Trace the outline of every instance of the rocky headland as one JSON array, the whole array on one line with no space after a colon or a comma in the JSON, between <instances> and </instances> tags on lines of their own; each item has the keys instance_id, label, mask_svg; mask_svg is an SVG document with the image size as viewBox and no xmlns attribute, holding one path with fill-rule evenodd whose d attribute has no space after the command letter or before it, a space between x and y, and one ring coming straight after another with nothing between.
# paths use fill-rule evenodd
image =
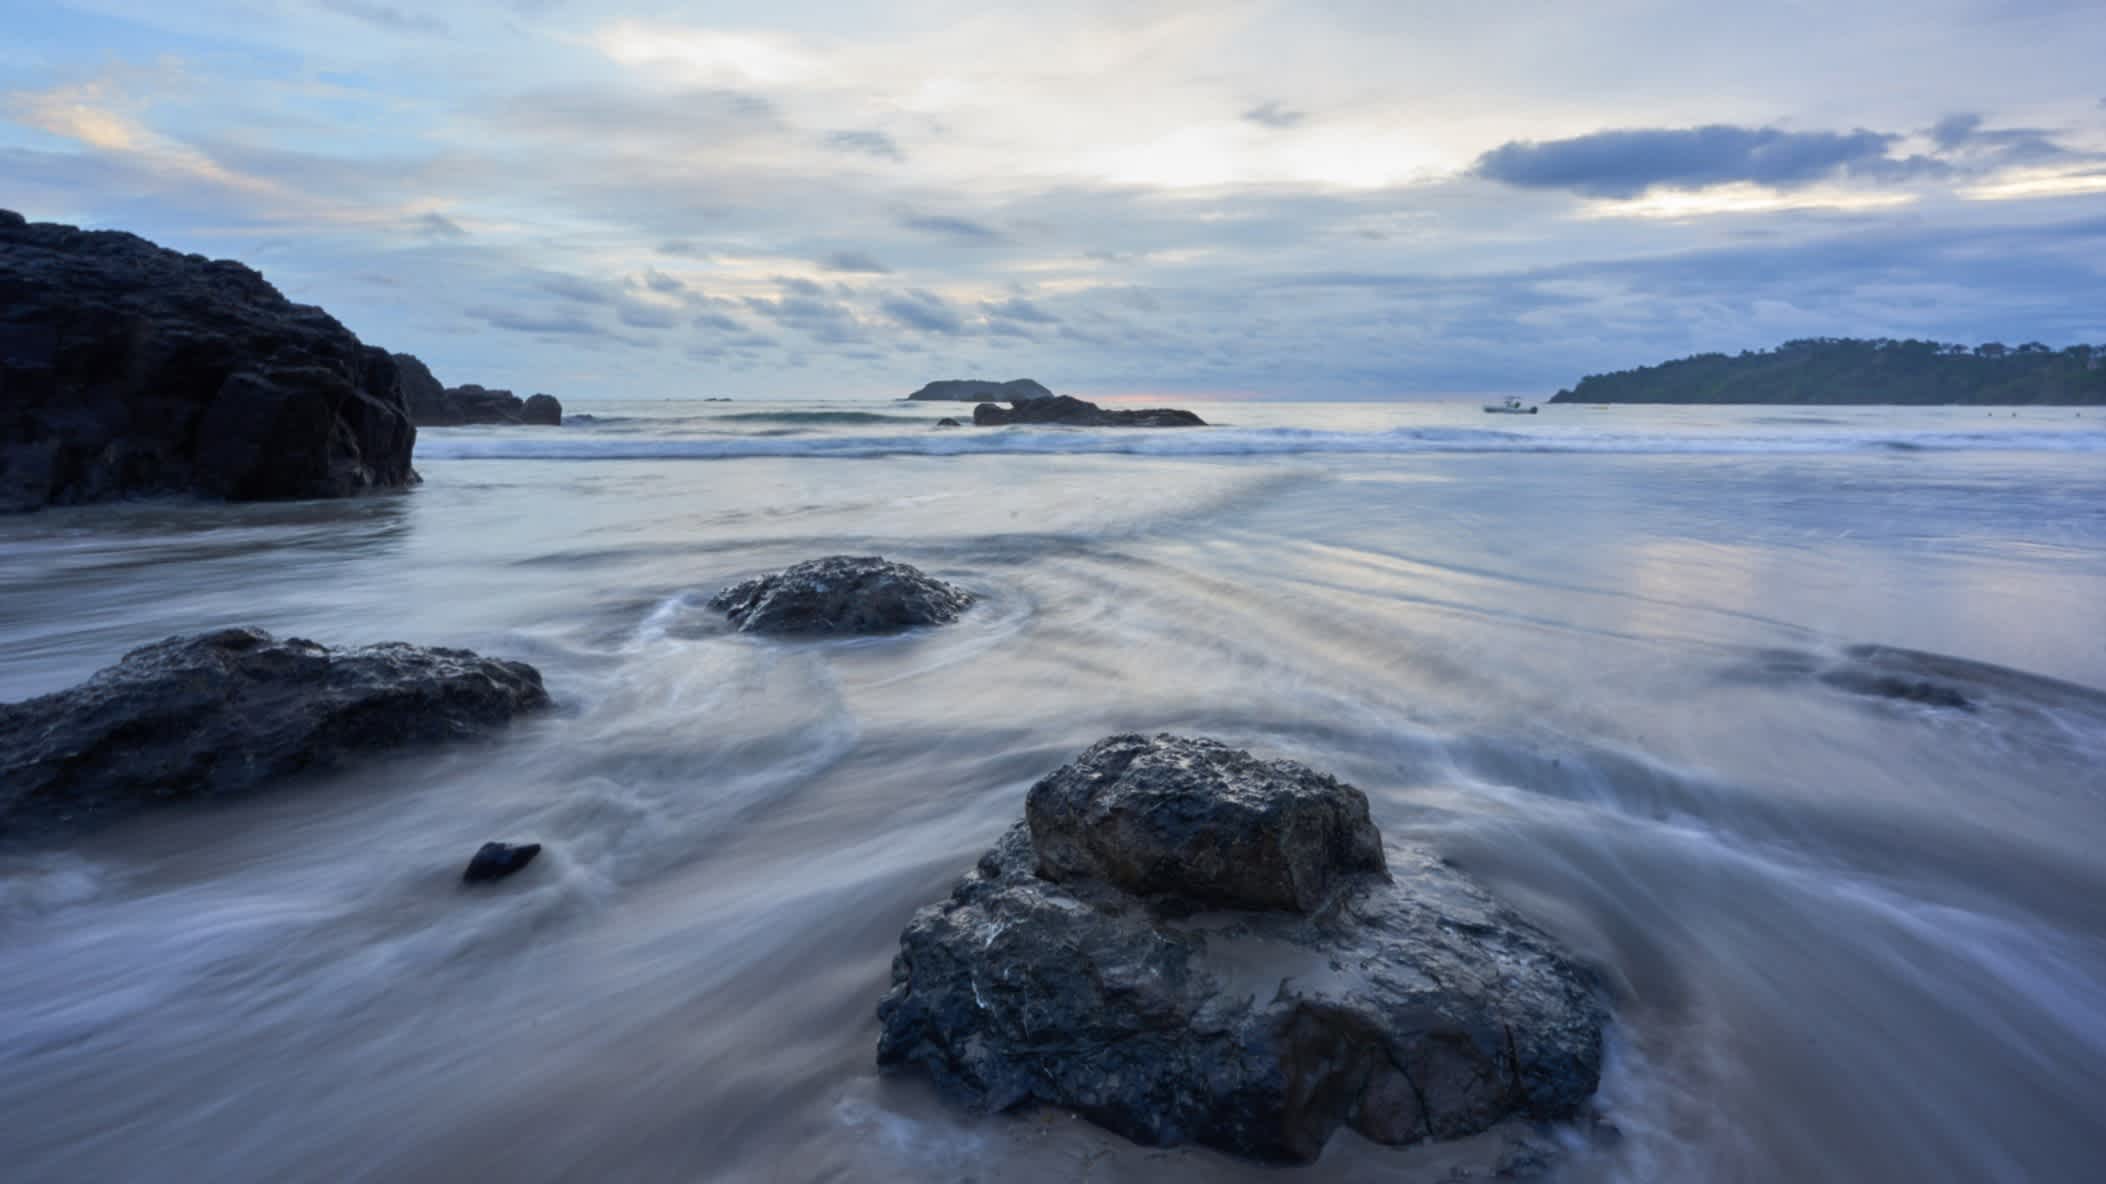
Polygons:
<instances>
[{"instance_id":1,"label":"rocky headland","mask_svg":"<svg viewBox=\"0 0 2106 1184\"><path fill-rule=\"evenodd\" d=\"M482 657L467 651L390 643L338 650L300 639L278 640L260 629L234 628L167 640L135 650L75 688L0 707L0 843L70 833L168 803L229 798L257 791L296 774L336 769L382 751L482 734L550 703L538 671L526 664Z\"/></svg>"},{"instance_id":2,"label":"rocky headland","mask_svg":"<svg viewBox=\"0 0 2106 1184\"><path fill-rule=\"evenodd\" d=\"M1361 791L1294 762L1262 760L1211 740L1125 734L1104 740L1033 786L1019 821L942 902L918 911L905 929L880 1012L879 1064L928 1076L946 1098L980 1112L1004 1111L1035 1102L1063 1107L1145 1145L1197 1143L1268 1160L1311 1161L1341 1125L1388 1146L1473 1135L1513 1118L1550 1121L1580 1116L1599 1082L1606 1017L1591 976L1540 932L1423 846L1382 841Z\"/></svg>"},{"instance_id":3,"label":"rocky headland","mask_svg":"<svg viewBox=\"0 0 2106 1184\"><path fill-rule=\"evenodd\" d=\"M1159 408L1130 410L1107 410L1087 401L1069 396L1052 396L1047 398L1019 402L1007 409L993 403L983 403L975 407L973 417L975 426L1048 425L1099 427L1168 427L1207 426L1203 419L1188 410Z\"/></svg>"},{"instance_id":4,"label":"rocky headland","mask_svg":"<svg viewBox=\"0 0 2106 1184\"><path fill-rule=\"evenodd\" d=\"M289 301L256 272L239 263L164 249L131 234L28 221L0 210L0 512L137 495L187 493L238 500L334 497L410 485L415 434L399 384L396 364L385 351L365 344L321 309Z\"/></svg>"},{"instance_id":5,"label":"rocky headland","mask_svg":"<svg viewBox=\"0 0 2106 1184\"><path fill-rule=\"evenodd\" d=\"M1016 402L1054 397L1052 391L1034 380L1025 378L1002 382L983 380L940 380L931 382L906 397L915 401Z\"/></svg>"}]
</instances>

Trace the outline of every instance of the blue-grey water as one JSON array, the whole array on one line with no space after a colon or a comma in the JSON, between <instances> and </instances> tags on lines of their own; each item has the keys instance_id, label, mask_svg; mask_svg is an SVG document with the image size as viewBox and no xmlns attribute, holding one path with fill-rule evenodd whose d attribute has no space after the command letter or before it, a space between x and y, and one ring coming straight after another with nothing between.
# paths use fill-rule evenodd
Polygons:
<instances>
[{"instance_id":1,"label":"blue-grey water","mask_svg":"<svg viewBox=\"0 0 2106 1184\"><path fill-rule=\"evenodd\" d=\"M62 851L0 856L0 1176L10 1181L1295 1181L1440 1179L1448 1165L1340 1135L1314 1167L1259 1169L1205 1151L1137 1149L1058 1113L974 1119L874 1070L875 1014L899 930L1015 818L1029 782L1111 731L1180 729L1303 760L1364 787L1386 832L1425 839L1601 969L1618 1018L1600 1108L1621 1138L1572 1141L1557 1178L1592 1181L2088 1182L2106 1162L2106 694L2106 578L2106 409L1548 408L1538 417L1488 417L1473 404L1194 406L1226 426L1199 431L933 430L966 406L847 402L579 404L566 428L425 430L415 492L348 502L237 506L141 502L0 520L0 700L57 690L161 636L242 622L342 645L389 639L463 645L536 663L561 707L488 743L419 753L225 808L148 816ZM883 640L788 643L729 635L703 604L714 588L756 571L839 551L906 559L981 594L961 625ZM1868 643L1917 652L1884 659L1968 696L1974 711L1851 694L1820 679ZM498 892L457 891L464 858L489 838L543 840L543 861Z\"/></svg>"}]
</instances>

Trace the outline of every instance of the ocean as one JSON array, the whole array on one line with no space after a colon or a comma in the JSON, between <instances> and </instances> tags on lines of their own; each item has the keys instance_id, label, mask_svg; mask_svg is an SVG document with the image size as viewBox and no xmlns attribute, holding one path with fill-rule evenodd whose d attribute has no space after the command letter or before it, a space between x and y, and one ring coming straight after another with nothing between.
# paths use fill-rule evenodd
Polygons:
<instances>
[{"instance_id":1,"label":"ocean","mask_svg":"<svg viewBox=\"0 0 2106 1184\"><path fill-rule=\"evenodd\" d=\"M0 518L0 701L58 690L160 637L241 623L340 645L395 639L465 647L538 665L559 707L488 742L411 753L249 802L151 815L56 851L0 855L0 1169L9 1181L1361 1181L1440 1178L1443 1151L1388 1151L1342 1131L1317 1165L1282 1171L1195 1149L1140 1149L1060 1113L974 1118L873 1067L877 1005L900 930L1017 817L1029 784L1108 733L1163 730L1207 735L1334 773L1367 791L1385 834L1428 842L1600 970L1616 1019L1599 1109L1617 1137L1573 1137L1552 1178L1588 1182L2084 1182L2106 1158L2106 532L2106 408L1579 407L1491 417L1477 403L1274 404L1169 400L1222 425L1204 430L934 429L971 406L880 401L577 403L565 428L424 429L414 492L342 502L233 505L149 501ZM730 634L704 601L735 578L834 553L884 554L973 589L980 601L957 626L880 639L781 642ZM487 839L543 841L542 862L496 892L459 891L464 861ZM1956 690L1966 708L1864 691L1867 672Z\"/></svg>"}]
</instances>

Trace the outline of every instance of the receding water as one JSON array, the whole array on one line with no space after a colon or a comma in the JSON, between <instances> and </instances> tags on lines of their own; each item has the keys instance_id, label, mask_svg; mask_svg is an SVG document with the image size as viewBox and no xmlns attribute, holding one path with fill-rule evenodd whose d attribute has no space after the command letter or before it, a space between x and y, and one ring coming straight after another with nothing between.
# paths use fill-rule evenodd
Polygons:
<instances>
[{"instance_id":1,"label":"receding water","mask_svg":"<svg viewBox=\"0 0 2106 1184\"><path fill-rule=\"evenodd\" d=\"M1343 1133L1313 1168L1254 1168L1205 1151L1137 1149L1057 1113L974 1119L874 1070L875 1014L899 930L1015 818L1029 782L1111 731L1195 731L1314 764L1366 788L1386 833L1429 841L1602 970L1618 1019L1601 1108L1621 1138L1574 1145L1559 1174L1574 1181L2088 1181L2106 1160L2106 695L2106 572L2106 415L2049 409L1553 409L1521 421L1456 407L1204 405L1208 432L929 429L961 404L610 404L574 428L425 431L415 493L343 503L225 507L145 503L0 519L0 700L56 690L160 636L243 622L341 645L389 639L464 645L538 664L561 707L488 743L414 754L244 804L144 818L63 851L0 857L0 1174L12 1181L1337 1181L1439 1169ZM885 553L974 588L982 601L957 627L883 640L786 643L727 635L703 602L734 577L834 552ZM542 840L543 860L494 892L462 892L459 867L489 838ZM1850 693L1847 672L1881 665L1964 693L1973 711Z\"/></svg>"}]
</instances>

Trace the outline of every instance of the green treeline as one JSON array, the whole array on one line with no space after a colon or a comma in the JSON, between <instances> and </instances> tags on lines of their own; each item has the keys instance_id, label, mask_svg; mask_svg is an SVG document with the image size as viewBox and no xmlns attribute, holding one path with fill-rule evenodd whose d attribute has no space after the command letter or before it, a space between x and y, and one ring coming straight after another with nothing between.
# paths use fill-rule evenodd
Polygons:
<instances>
[{"instance_id":1,"label":"green treeline","mask_svg":"<svg viewBox=\"0 0 2106 1184\"><path fill-rule=\"evenodd\" d=\"M1993 342L1974 347L1918 340L1814 338L1790 341L1773 350L1702 354L1637 369L1587 377L1551 399L1556 403L1779 404L2106 404L2106 346L2080 345L2057 351L2036 342L2012 347Z\"/></svg>"}]
</instances>

